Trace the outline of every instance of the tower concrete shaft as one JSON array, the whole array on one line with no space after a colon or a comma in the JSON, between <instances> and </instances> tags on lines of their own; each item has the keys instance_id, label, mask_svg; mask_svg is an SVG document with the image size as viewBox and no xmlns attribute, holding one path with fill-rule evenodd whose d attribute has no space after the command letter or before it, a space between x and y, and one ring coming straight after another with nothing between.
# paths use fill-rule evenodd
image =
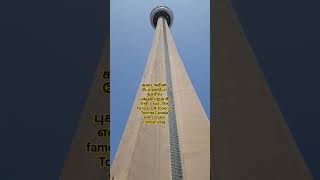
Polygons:
<instances>
[{"instance_id":1,"label":"tower concrete shaft","mask_svg":"<svg viewBox=\"0 0 320 180\"><path fill-rule=\"evenodd\" d=\"M313 179L308 169L289 129L269 88L255 56L241 28L240 24L229 0L216 0L213 2L212 17L214 24L212 24L213 35L211 40L213 48L213 58L211 71L213 72L212 96L213 98L213 124L211 124L212 131L212 156L213 162L212 174L215 180L311 180Z\"/></svg>"},{"instance_id":2,"label":"tower concrete shaft","mask_svg":"<svg viewBox=\"0 0 320 180\"><path fill-rule=\"evenodd\" d=\"M118 180L174 180L189 179L206 180L210 179L210 124L193 87L178 53L166 19L160 16L157 20L155 33L150 53L146 65L145 70L130 113L129 118L115 157L112 163L111 172L111 179ZM146 96L146 92L141 87L147 84L157 84L159 83L166 84L166 88L161 97L168 97L170 109L165 117L165 124L144 124L144 116L138 108L141 102L141 98Z\"/></svg>"}]
</instances>

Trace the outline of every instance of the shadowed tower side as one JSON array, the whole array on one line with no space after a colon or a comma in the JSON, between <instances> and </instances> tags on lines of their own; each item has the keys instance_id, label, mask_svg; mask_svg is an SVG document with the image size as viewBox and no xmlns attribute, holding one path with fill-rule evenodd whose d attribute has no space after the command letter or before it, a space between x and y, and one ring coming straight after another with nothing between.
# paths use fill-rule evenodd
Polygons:
<instances>
[{"instance_id":1,"label":"shadowed tower side","mask_svg":"<svg viewBox=\"0 0 320 180\"><path fill-rule=\"evenodd\" d=\"M215 0L213 3L213 36L211 40L213 43L213 67L211 70L213 74L213 125L211 126L213 135L213 173L216 180L311 180L312 178L296 145L271 93L257 64L256 59L242 31L231 6L228 0Z\"/></svg>"},{"instance_id":2,"label":"shadowed tower side","mask_svg":"<svg viewBox=\"0 0 320 180\"><path fill-rule=\"evenodd\" d=\"M111 168L111 179L118 180L139 180L143 179L162 180L178 180L187 179L208 180L210 175L210 124L198 98L177 51L169 28L172 24L173 20L173 13L166 7L160 6L151 11L151 23L155 30L153 42L140 85L128 119L126 127L124 132ZM138 109L141 97L146 96L141 87L146 84L155 84L161 83L166 84L166 89L163 93L163 97L169 97L168 101L170 109L165 117L165 124L144 124L144 116Z\"/></svg>"},{"instance_id":3,"label":"shadowed tower side","mask_svg":"<svg viewBox=\"0 0 320 180\"><path fill-rule=\"evenodd\" d=\"M81 114L80 120L71 144L70 143L69 151L65 159L63 168L62 168L59 180L106 180L109 176L110 170L109 166L105 165L102 166L99 157L109 159L110 154L108 148L106 148L99 152L87 152L87 143L96 144L109 145L110 140L109 136L98 136L97 133L100 129L109 128L109 123L105 123L101 126L95 122L95 115L103 116L105 118L109 113L109 94L104 91L106 79L104 77L105 72L109 71L109 37L106 42L106 46L104 49L102 57L99 61L91 87L83 110Z\"/></svg>"}]
</instances>

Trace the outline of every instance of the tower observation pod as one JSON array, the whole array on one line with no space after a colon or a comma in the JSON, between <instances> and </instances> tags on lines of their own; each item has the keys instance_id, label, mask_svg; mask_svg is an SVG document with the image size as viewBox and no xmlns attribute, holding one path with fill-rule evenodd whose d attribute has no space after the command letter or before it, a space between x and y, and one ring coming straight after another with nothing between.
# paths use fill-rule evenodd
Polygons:
<instances>
[{"instance_id":1,"label":"tower observation pod","mask_svg":"<svg viewBox=\"0 0 320 180\"><path fill-rule=\"evenodd\" d=\"M111 166L111 180L181 180L185 179L210 180L210 124L204 110L185 69L170 31L174 17L173 13L167 6L158 6L151 11L150 16L150 21L152 26L155 30L152 45L140 84L123 134L114 159Z\"/></svg>"},{"instance_id":2,"label":"tower observation pod","mask_svg":"<svg viewBox=\"0 0 320 180\"><path fill-rule=\"evenodd\" d=\"M163 17L166 21L169 27L171 27L173 22L174 17L173 13L168 7L164 6L159 6L155 8L151 11L150 18L150 20L151 24L154 29L156 28L157 22L159 17Z\"/></svg>"}]
</instances>

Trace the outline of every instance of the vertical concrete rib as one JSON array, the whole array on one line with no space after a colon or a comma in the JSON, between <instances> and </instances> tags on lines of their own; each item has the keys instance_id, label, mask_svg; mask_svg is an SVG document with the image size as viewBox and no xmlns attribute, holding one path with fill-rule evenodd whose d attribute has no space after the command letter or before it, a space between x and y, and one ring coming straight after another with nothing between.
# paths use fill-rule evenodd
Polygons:
<instances>
[{"instance_id":1,"label":"vertical concrete rib","mask_svg":"<svg viewBox=\"0 0 320 180\"><path fill-rule=\"evenodd\" d=\"M164 48L164 52L165 70L167 85L167 92L168 96L170 99L169 106L174 109L168 111L169 130L170 144L171 163L172 179L173 180L182 180L183 178L181 164L180 148L179 143L177 128L176 121L175 107L173 94L170 67L169 57L168 52L168 45L166 31L166 26L165 28L166 23L165 19L161 18L163 22Z\"/></svg>"},{"instance_id":2,"label":"vertical concrete rib","mask_svg":"<svg viewBox=\"0 0 320 180\"><path fill-rule=\"evenodd\" d=\"M189 78L186 70L180 57L169 28L167 24L165 24L168 55L169 57L172 87L173 96L174 98L176 122L180 151L182 171L183 177L185 180L189 179L204 180L210 180L210 123L198 97ZM195 59L195 63L197 63Z\"/></svg>"}]
</instances>

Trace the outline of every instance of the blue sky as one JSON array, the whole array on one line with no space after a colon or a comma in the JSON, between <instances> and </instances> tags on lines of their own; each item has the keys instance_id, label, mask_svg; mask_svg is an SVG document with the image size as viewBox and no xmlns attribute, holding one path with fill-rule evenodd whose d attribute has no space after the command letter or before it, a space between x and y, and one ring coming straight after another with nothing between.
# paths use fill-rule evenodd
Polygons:
<instances>
[{"instance_id":1,"label":"blue sky","mask_svg":"<svg viewBox=\"0 0 320 180\"><path fill-rule=\"evenodd\" d=\"M110 27L111 85L112 89L111 94L111 161L113 159L127 121L143 72L144 68L151 46L154 30L150 24L149 17L151 10L155 7L161 4L168 6L174 12L174 21L171 30L173 36L178 50L187 71L200 100L209 118L210 116L210 4L210 0L176 0L172 1L164 0L155 0L151 1L143 0L138 1L126 0L111 0L110 8L111 12Z\"/></svg>"}]
</instances>

